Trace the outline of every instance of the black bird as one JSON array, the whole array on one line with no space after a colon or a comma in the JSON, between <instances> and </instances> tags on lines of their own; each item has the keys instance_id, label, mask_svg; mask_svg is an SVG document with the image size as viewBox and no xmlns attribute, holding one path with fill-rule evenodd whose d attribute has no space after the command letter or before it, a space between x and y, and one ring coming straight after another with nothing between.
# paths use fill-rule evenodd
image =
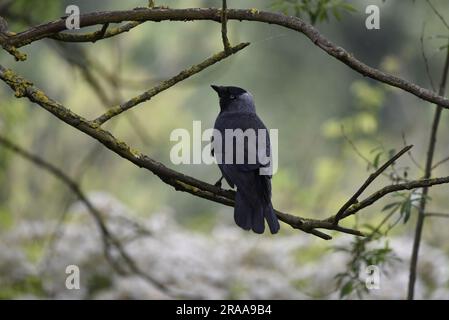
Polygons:
<instances>
[{"instance_id":1,"label":"black bird","mask_svg":"<svg viewBox=\"0 0 449 320\"><path fill-rule=\"evenodd\" d=\"M260 170L270 168L271 148L268 130L256 113L254 101L252 95L244 89L231 86L220 86L212 85L211 87L217 92L220 100L220 112L215 122L214 128L220 133L221 142L213 135L212 154L216 157L222 176L215 184L220 186L223 177L232 188L237 187L235 200L234 219L237 225L246 230L251 230L260 234L264 232L265 226L264 219L266 219L272 234L278 233L280 227L277 217L274 212L271 200L271 173L261 174ZM234 137L230 140L232 150L226 150L226 129L234 130L241 129L244 133L248 129L252 129L257 139L243 139L243 147ZM239 149L244 161L238 162ZM265 142L259 130L265 130ZM262 143L257 142L260 134ZM266 156L265 160L262 159L261 154ZM230 159L232 163L228 163L225 159ZM249 158L254 155L253 161Z\"/></svg>"}]
</instances>

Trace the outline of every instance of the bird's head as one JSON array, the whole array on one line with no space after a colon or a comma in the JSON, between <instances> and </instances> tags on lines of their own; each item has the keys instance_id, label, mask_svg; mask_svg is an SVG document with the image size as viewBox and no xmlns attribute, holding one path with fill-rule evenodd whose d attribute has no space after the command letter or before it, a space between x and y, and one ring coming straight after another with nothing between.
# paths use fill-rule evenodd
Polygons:
<instances>
[{"instance_id":1,"label":"bird's head","mask_svg":"<svg viewBox=\"0 0 449 320\"><path fill-rule=\"evenodd\" d=\"M255 107L254 100L251 94L245 90L241 88L233 86L223 86L211 85L212 89L216 91L218 95L220 100L220 104L221 112L255 112Z\"/></svg>"}]
</instances>

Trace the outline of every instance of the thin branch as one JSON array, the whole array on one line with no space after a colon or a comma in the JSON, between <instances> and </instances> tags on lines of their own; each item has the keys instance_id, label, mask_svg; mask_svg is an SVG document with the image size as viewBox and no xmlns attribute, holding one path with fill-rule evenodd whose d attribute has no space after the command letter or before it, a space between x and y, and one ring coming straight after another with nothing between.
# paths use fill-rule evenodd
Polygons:
<instances>
[{"instance_id":1,"label":"thin branch","mask_svg":"<svg viewBox=\"0 0 449 320\"><path fill-rule=\"evenodd\" d=\"M428 212L430 213L425 213L425 216L428 217L434 217L449 218L449 213L442 213L432 212Z\"/></svg>"},{"instance_id":2,"label":"thin branch","mask_svg":"<svg viewBox=\"0 0 449 320\"><path fill-rule=\"evenodd\" d=\"M347 141L355 153L363 160L368 164L369 168L373 168L376 169L376 167L373 162L369 159L362 153L354 142L349 138L345 132L344 128L342 125L341 130L343 138ZM407 179L400 176L397 172L393 165L392 166L392 173L389 174L385 172L382 172L381 174L391 180L406 182L408 181ZM392 174L395 174L394 178L393 179ZM408 145L406 144L405 143L404 147ZM383 150L383 145L382 148Z\"/></svg>"},{"instance_id":3,"label":"thin branch","mask_svg":"<svg viewBox=\"0 0 449 320\"><path fill-rule=\"evenodd\" d=\"M227 2L226 0L222 0L222 6L221 23L222 27L221 29L222 39L225 53L226 52L230 52L231 48L231 46L229 40L227 36Z\"/></svg>"},{"instance_id":4,"label":"thin branch","mask_svg":"<svg viewBox=\"0 0 449 320\"><path fill-rule=\"evenodd\" d=\"M373 166L373 163L364 155L363 154L355 144L347 135L344 129L344 126L341 126L341 132L343 137L349 144L355 153L370 166Z\"/></svg>"},{"instance_id":5,"label":"thin branch","mask_svg":"<svg viewBox=\"0 0 449 320\"><path fill-rule=\"evenodd\" d=\"M345 64L362 75L401 89L410 93L422 99L439 105L445 108L449 108L449 99L396 76L384 72L366 65L344 49L334 44L322 35L315 27L299 18L271 12L261 11L254 9L227 9L227 20L235 20L258 21L263 23L274 24L300 32L310 39L313 43L327 53ZM125 21L155 21L172 20L177 21L210 20L221 22L220 9L205 8L177 9L147 9L120 11L95 12L80 15L82 27L108 23L119 23ZM34 27L8 38L8 43L18 48L38 40L48 37L65 30L65 19L61 19Z\"/></svg>"},{"instance_id":6,"label":"thin branch","mask_svg":"<svg viewBox=\"0 0 449 320\"><path fill-rule=\"evenodd\" d=\"M433 5L430 1L431 0L426 0L428 4L431 8L435 14L441 21L445 27L449 30L449 25L446 21L445 19L440 13Z\"/></svg>"},{"instance_id":7,"label":"thin branch","mask_svg":"<svg viewBox=\"0 0 449 320\"><path fill-rule=\"evenodd\" d=\"M432 166L432 170L436 169L439 166L449 161L449 156L448 156L437 162Z\"/></svg>"},{"instance_id":8,"label":"thin branch","mask_svg":"<svg viewBox=\"0 0 449 320\"><path fill-rule=\"evenodd\" d=\"M115 93L115 97L111 97L102 86L100 82L96 78L92 70L93 63L88 58L83 50L78 47L74 53L74 49L65 47L64 44L58 43L59 47L63 50L60 53L63 59L67 61L70 65L74 66L80 70L82 76L91 87L93 92L100 101L102 106L105 110L109 110L110 106L119 103L120 99L119 98L120 87L119 82L114 79L114 75L99 74L113 87L113 92ZM125 114L126 119L130 124L132 129L139 138L146 146L150 146L149 137L146 133L143 126L138 118L132 113Z\"/></svg>"},{"instance_id":9,"label":"thin branch","mask_svg":"<svg viewBox=\"0 0 449 320\"><path fill-rule=\"evenodd\" d=\"M418 215L410 264L409 281L408 285L407 300L414 300L414 291L416 279L418 259L419 250L424 222L426 205L429 191L429 187L424 187L422 193L419 204ZM443 108L442 106L438 105L435 111L429 142L425 166L424 177L426 179L430 178L432 174L433 161L436 145L437 134ZM449 70L449 46L446 50L446 55L439 90L440 95L445 95L446 86Z\"/></svg>"},{"instance_id":10,"label":"thin branch","mask_svg":"<svg viewBox=\"0 0 449 320\"><path fill-rule=\"evenodd\" d=\"M92 42L94 43L99 40L104 38L106 32L109 26L109 23L105 23L102 27L98 32L96 32L95 38Z\"/></svg>"},{"instance_id":11,"label":"thin branch","mask_svg":"<svg viewBox=\"0 0 449 320\"><path fill-rule=\"evenodd\" d=\"M424 22L422 28L422 29L420 37L421 52L422 56L425 66L426 74L428 78L430 84L433 91L435 91L435 88L432 76L431 76L429 64L425 50L424 42L425 24Z\"/></svg>"},{"instance_id":12,"label":"thin branch","mask_svg":"<svg viewBox=\"0 0 449 320\"><path fill-rule=\"evenodd\" d=\"M8 30L7 32L7 27L6 20L4 20L1 16L0 19L0 46L7 52L13 56L14 56L16 61L24 61L27 59L27 55L21 52L15 47L14 46L9 44L8 40L10 36Z\"/></svg>"},{"instance_id":13,"label":"thin branch","mask_svg":"<svg viewBox=\"0 0 449 320\"><path fill-rule=\"evenodd\" d=\"M384 224L390 220L392 216L396 213L396 210L393 210L388 213L377 226L367 237L368 238L372 239L376 234L380 232L380 230ZM389 227L385 233L385 235L387 234L391 227L390 225Z\"/></svg>"},{"instance_id":14,"label":"thin branch","mask_svg":"<svg viewBox=\"0 0 449 320\"><path fill-rule=\"evenodd\" d=\"M78 33L57 33L50 36L52 39L64 42L94 42L105 39L127 32L141 24L143 22L136 21L132 21L116 28L108 28L109 23L105 23L102 28L102 29L98 31L80 34Z\"/></svg>"},{"instance_id":15,"label":"thin branch","mask_svg":"<svg viewBox=\"0 0 449 320\"><path fill-rule=\"evenodd\" d=\"M356 213L361 210L373 204L385 196L391 193L406 190L411 190L416 189L449 183L449 176L445 177L415 180L407 182L389 185L382 188L372 194L363 200L354 204L347 209L341 216L340 220L345 218ZM337 217L331 217L326 220L333 222Z\"/></svg>"},{"instance_id":16,"label":"thin branch","mask_svg":"<svg viewBox=\"0 0 449 320\"><path fill-rule=\"evenodd\" d=\"M419 164L419 163L414 157L411 151L409 150L407 153L410 159L414 164L416 167L422 171L424 171L423 167ZM408 145L405 134L406 133L402 132L402 138L404 146L404 147Z\"/></svg>"},{"instance_id":17,"label":"thin branch","mask_svg":"<svg viewBox=\"0 0 449 320\"><path fill-rule=\"evenodd\" d=\"M397 160L401 156L412 148L411 145L404 148L387 161L379 168L375 172L371 174L363 184L354 194L340 209L337 213L335 217L334 223L338 223L339 221L350 206L358 202L358 198L369 185L384 171Z\"/></svg>"},{"instance_id":18,"label":"thin branch","mask_svg":"<svg viewBox=\"0 0 449 320\"><path fill-rule=\"evenodd\" d=\"M234 47L228 52L223 51L210 57L199 64L193 66L180 72L179 74L163 82L149 90L133 98L118 106L111 108L106 112L94 120L94 123L101 125L112 118L127 110L132 108L141 103L149 100L156 95L182 81L200 72L218 62L243 49L249 45L249 43L242 43Z\"/></svg>"}]
</instances>

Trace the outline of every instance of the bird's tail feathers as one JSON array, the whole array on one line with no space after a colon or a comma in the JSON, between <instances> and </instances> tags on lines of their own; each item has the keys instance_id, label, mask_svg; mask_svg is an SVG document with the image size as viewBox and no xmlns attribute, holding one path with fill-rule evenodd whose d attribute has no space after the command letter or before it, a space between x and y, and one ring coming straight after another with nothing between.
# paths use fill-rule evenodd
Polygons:
<instances>
[{"instance_id":1,"label":"bird's tail feathers","mask_svg":"<svg viewBox=\"0 0 449 320\"><path fill-rule=\"evenodd\" d=\"M266 219L269 226L270 231L272 234L276 234L279 230L280 229L280 225L277 217L275 213L274 212L271 202L271 200L269 204L269 205L264 207L264 213L265 219Z\"/></svg>"},{"instance_id":2,"label":"bird's tail feathers","mask_svg":"<svg viewBox=\"0 0 449 320\"><path fill-rule=\"evenodd\" d=\"M252 225L252 214L248 214L252 211L252 209L250 205L247 201L245 201L240 192L237 192L235 198L234 219L236 224L245 230L250 230Z\"/></svg>"},{"instance_id":3,"label":"bird's tail feathers","mask_svg":"<svg viewBox=\"0 0 449 320\"><path fill-rule=\"evenodd\" d=\"M265 231L265 220L267 221L270 231L273 235L279 231L280 227L278 219L274 212L271 202L271 200L268 204L264 205L261 204L254 208L249 201L244 198L241 193L237 191L235 201L234 219L236 223L240 227L245 230L252 230L256 233L261 234Z\"/></svg>"}]
</instances>

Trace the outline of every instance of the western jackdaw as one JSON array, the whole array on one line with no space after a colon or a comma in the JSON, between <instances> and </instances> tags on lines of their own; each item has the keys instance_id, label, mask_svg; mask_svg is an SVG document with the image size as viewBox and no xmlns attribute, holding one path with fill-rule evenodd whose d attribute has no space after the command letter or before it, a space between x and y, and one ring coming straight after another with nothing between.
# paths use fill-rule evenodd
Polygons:
<instances>
[{"instance_id":1,"label":"western jackdaw","mask_svg":"<svg viewBox=\"0 0 449 320\"><path fill-rule=\"evenodd\" d=\"M254 101L252 95L244 89L231 86L220 86L212 85L211 87L218 93L220 104L220 112L215 122L215 133L213 137L212 154L216 157L222 176L216 184L221 186L221 181L224 177L227 182L232 188L237 187L235 199L234 219L237 225L246 230L252 230L257 233L263 233L265 228L264 219L267 220L271 233L275 234L279 231L280 227L277 217L274 212L271 200L271 172L267 171L270 167L271 148L268 130L256 113Z\"/></svg>"}]
</instances>

